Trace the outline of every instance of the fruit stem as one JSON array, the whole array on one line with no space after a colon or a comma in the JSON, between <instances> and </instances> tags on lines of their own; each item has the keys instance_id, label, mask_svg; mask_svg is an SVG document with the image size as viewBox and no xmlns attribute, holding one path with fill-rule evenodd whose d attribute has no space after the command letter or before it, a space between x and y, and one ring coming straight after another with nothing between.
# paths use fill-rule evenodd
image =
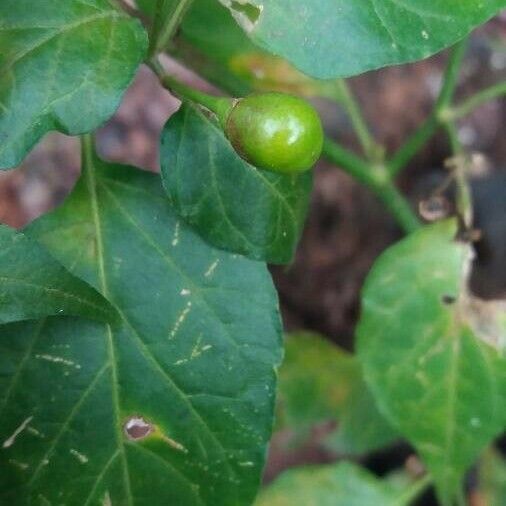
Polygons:
<instances>
[{"instance_id":1,"label":"fruit stem","mask_svg":"<svg viewBox=\"0 0 506 506\"><path fill-rule=\"evenodd\" d=\"M213 96L195 89L181 82L172 76L166 73L162 66L155 58L148 62L149 66L158 77L161 83L167 90L176 95L179 99L195 102L205 107L216 114L222 127L225 125L229 114L234 105L234 100L230 98Z\"/></svg>"},{"instance_id":2,"label":"fruit stem","mask_svg":"<svg viewBox=\"0 0 506 506\"><path fill-rule=\"evenodd\" d=\"M472 229L474 211L473 207L472 194L468 179L468 174L471 161L469 157L465 152L459 140L456 126L454 122L448 121L445 126L448 135L452 146L454 157L446 162L449 168L453 170L457 189L457 210L467 230Z\"/></svg>"}]
</instances>

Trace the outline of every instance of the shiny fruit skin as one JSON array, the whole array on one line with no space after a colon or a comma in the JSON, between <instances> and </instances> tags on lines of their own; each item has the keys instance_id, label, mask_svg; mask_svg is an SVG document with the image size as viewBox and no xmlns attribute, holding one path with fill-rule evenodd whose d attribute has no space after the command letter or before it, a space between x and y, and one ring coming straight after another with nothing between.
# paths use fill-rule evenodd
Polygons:
<instances>
[{"instance_id":1,"label":"shiny fruit skin","mask_svg":"<svg viewBox=\"0 0 506 506\"><path fill-rule=\"evenodd\" d=\"M306 171L312 167L320 156L323 144L323 130L319 116L312 106L303 99L288 94L271 92L269 93L253 94L237 101L228 116L225 126L227 136L236 151L249 163L259 168L285 174L294 174Z\"/></svg>"}]
</instances>

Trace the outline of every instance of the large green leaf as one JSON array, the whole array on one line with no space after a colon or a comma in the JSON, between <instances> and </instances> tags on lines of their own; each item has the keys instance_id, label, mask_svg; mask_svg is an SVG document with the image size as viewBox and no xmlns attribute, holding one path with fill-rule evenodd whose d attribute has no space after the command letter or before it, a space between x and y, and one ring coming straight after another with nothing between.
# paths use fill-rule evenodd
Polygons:
<instances>
[{"instance_id":1,"label":"large green leaf","mask_svg":"<svg viewBox=\"0 0 506 506\"><path fill-rule=\"evenodd\" d=\"M299 176L280 175L258 169L245 162L235 151L220 128L192 104L183 104L180 110L170 118L162 133L161 156L162 174L164 186L176 211L208 241L218 247L272 263L286 263L292 259L305 220L313 178L309 172Z\"/></svg>"},{"instance_id":2,"label":"large green leaf","mask_svg":"<svg viewBox=\"0 0 506 506\"><path fill-rule=\"evenodd\" d=\"M286 58L307 74L320 78L344 77L392 64L399 64L424 58L454 43L506 6L505 0L263 0L217 0L228 7L255 43L272 53Z\"/></svg>"},{"instance_id":3,"label":"large green leaf","mask_svg":"<svg viewBox=\"0 0 506 506\"><path fill-rule=\"evenodd\" d=\"M406 502L402 500L402 493L385 482L381 481L367 471L353 464L344 462L335 465L306 467L287 471L271 485L261 492L254 506L406 506Z\"/></svg>"},{"instance_id":4,"label":"large green leaf","mask_svg":"<svg viewBox=\"0 0 506 506\"><path fill-rule=\"evenodd\" d=\"M281 338L276 295L265 265L211 248L175 217L155 176L122 166L112 166L87 158L85 176L63 207L35 223L28 231L62 261L106 294L116 305L122 317L122 324L111 327L76 319L54 319L28 324L10 324L0 327L0 442L0 504L32 504L165 506L210 505L250 505L259 483L272 423L276 368L280 360ZM44 360L49 353L59 360Z\"/></svg>"},{"instance_id":5,"label":"large green leaf","mask_svg":"<svg viewBox=\"0 0 506 506\"><path fill-rule=\"evenodd\" d=\"M298 333L287 336L285 343L285 358L279 373L278 397L279 427L291 429L302 436L316 423L332 420L337 422L337 429L329 438L327 442L337 452L355 454L366 453L392 442L396 436L390 426L378 412L375 403L363 379L360 365L355 357L317 335L309 333Z\"/></svg>"},{"instance_id":6,"label":"large green leaf","mask_svg":"<svg viewBox=\"0 0 506 506\"><path fill-rule=\"evenodd\" d=\"M55 315L74 315L111 322L115 319L116 313L112 306L93 288L71 274L35 242L30 240L22 234L4 225L0 225L0 324Z\"/></svg>"},{"instance_id":7,"label":"large green leaf","mask_svg":"<svg viewBox=\"0 0 506 506\"><path fill-rule=\"evenodd\" d=\"M148 38L138 22L121 13L111 1L99 0L1 0L0 5L0 169L16 166L43 135L52 130L74 135L93 130L113 114L144 55Z\"/></svg>"},{"instance_id":8,"label":"large green leaf","mask_svg":"<svg viewBox=\"0 0 506 506\"><path fill-rule=\"evenodd\" d=\"M424 228L391 248L378 260L367 280L363 295L363 310L358 329L358 351L367 381L384 413L417 448L433 475L443 504L449 504L461 485L462 475L486 444L504 428L506 419L506 361L501 343L505 336L504 311L472 299L465 288L465 274L469 267L470 247L454 240L457 226L452 220Z\"/></svg>"}]
</instances>

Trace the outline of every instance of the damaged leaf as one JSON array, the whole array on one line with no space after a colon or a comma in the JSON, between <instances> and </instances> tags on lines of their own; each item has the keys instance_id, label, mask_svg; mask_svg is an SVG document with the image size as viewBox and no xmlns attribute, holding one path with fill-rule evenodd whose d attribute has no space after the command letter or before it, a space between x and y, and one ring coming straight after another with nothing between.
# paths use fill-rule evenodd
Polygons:
<instances>
[{"instance_id":1,"label":"damaged leaf","mask_svg":"<svg viewBox=\"0 0 506 506\"><path fill-rule=\"evenodd\" d=\"M275 291L265 265L211 248L178 219L168 204L157 176L127 167L106 164L87 153L82 180L62 207L31 225L26 233L41 242L56 258L107 296L121 312L121 323L112 327L76 318L50 318L46 320L0 326L0 504L129 505L234 506L251 505L259 483L272 426L276 369L281 355L281 328ZM92 254L88 245L96 242L96 254Z\"/></svg>"},{"instance_id":2,"label":"damaged leaf","mask_svg":"<svg viewBox=\"0 0 506 506\"><path fill-rule=\"evenodd\" d=\"M475 325L475 316L470 305L467 284L471 253L470 245L455 241L457 225L451 220L425 227L391 248L379 258L367 280L363 294L361 319L358 328L358 354L363 365L366 379L381 409L398 430L414 444L433 476L442 504L450 504L458 492L464 473L476 458L483 447L503 430L506 422L506 360L503 349L499 347ZM501 336L505 336L504 313L499 312L497 321L502 323Z\"/></svg>"}]
</instances>

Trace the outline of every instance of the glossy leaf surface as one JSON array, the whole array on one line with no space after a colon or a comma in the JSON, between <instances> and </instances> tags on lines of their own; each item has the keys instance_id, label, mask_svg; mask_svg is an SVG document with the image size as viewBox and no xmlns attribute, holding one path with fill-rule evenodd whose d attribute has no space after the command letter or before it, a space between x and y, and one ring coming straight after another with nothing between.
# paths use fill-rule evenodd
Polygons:
<instances>
[{"instance_id":1,"label":"glossy leaf surface","mask_svg":"<svg viewBox=\"0 0 506 506\"><path fill-rule=\"evenodd\" d=\"M124 15L113 3L106 0L1 0L0 5L0 169L17 166L36 142L48 132L54 130L73 135L93 130L110 117L119 105L121 99L145 53L147 37L139 22Z\"/></svg>"},{"instance_id":2,"label":"glossy leaf surface","mask_svg":"<svg viewBox=\"0 0 506 506\"><path fill-rule=\"evenodd\" d=\"M0 225L0 324L55 315L72 315L113 322L117 316L113 307L99 293L86 283L72 275L60 264L35 242L30 240L22 234L4 225Z\"/></svg>"},{"instance_id":3,"label":"glossy leaf surface","mask_svg":"<svg viewBox=\"0 0 506 506\"><path fill-rule=\"evenodd\" d=\"M251 0L245 1L219 0L227 6L254 42L271 53L284 57L307 74L321 79L354 75L387 65L400 64L425 58L460 40L474 28L487 20L506 6L504 0L375 0Z\"/></svg>"},{"instance_id":4,"label":"glossy leaf surface","mask_svg":"<svg viewBox=\"0 0 506 506\"><path fill-rule=\"evenodd\" d=\"M0 449L0 503L22 505L38 503L77 505L114 504L142 506L169 505L250 505L256 492L272 427L275 368L280 360L280 325L276 295L265 265L210 248L174 215L161 188L159 177L126 167L105 164L88 154L84 177L62 208L32 224L28 234L42 242L59 260L107 295L122 315L122 324L110 327L76 319L54 319L26 324L11 324L0 327L0 432L4 447Z\"/></svg>"},{"instance_id":5,"label":"glossy leaf surface","mask_svg":"<svg viewBox=\"0 0 506 506\"><path fill-rule=\"evenodd\" d=\"M306 215L312 183L312 176L309 172L299 176L281 175L257 169L246 162L237 154L218 126L193 105L186 104L169 119L162 134L161 156L163 184L176 211L214 246L272 263L285 263L291 260L302 230Z\"/></svg>"}]
</instances>

